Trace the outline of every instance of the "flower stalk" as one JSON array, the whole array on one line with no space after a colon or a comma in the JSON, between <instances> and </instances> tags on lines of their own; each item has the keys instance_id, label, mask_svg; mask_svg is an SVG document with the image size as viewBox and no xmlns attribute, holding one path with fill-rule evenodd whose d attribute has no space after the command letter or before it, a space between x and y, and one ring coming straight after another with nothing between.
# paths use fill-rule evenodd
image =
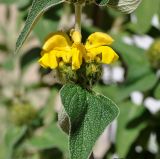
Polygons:
<instances>
[{"instance_id":1,"label":"flower stalk","mask_svg":"<svg viewBox=\"0 0 160 159\"><path fill-rule=\"evenodd\" d=\"M75 4L75 31L77 31L81 33L81 18L82 8L82 4L76 3Z\"/></svg>"}]
</instances>

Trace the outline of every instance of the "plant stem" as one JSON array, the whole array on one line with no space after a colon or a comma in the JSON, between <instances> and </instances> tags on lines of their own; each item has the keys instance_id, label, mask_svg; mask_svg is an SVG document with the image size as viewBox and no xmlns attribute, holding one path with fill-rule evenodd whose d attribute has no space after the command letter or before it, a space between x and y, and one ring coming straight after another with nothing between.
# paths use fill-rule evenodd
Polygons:
<instances>
[{"instance_id":1,"label":"plant stem","mask_svg":"<svg viewBox=\"0 0 160 159\"><path fill-rule=\"evenodd\" d=\"M77 31L81 33L81 16L82 8L82 4L76 3L75 6L75 31Z\"/></svg>"}]
</instances>

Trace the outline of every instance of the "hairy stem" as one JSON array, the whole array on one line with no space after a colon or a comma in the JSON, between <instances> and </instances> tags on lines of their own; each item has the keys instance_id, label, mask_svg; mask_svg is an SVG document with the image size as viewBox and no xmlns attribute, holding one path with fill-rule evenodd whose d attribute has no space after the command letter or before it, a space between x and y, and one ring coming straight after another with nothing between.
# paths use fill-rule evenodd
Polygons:
<instances>
[{"instance_id":1,"label":"hairy stem","mask_svg":"<svg viewBox=\"0 0 160 159\"><path fill-rule=\"evenodd\" d=\"M82 4L76 3L75 6L75 31L77 31L81 33L81 16L82 8Z\"/></svg>"}]
</instances>

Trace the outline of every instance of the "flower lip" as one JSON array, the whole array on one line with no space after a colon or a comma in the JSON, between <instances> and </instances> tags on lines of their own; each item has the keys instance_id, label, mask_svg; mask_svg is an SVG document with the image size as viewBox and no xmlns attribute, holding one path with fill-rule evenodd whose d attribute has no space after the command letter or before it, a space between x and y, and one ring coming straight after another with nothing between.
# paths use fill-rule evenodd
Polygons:
<instances>
[{"instance_id":1,"label":"flower lip","mask_svg":"<svg viewBox=\"0 0 160 159\"><path fill-rule=\"evenodd\" d=\"M100 32L96 32L92 34L91 34L86 41L85 46L88 50L89 49L101 46L110 45L112 44L114 40L113 39L112 37L105 33Z\"/></svg>"},{"instance_id":2,"label":"flower lip","mask_svg":"<svg viewBox=\"0 0 160 159\"><path fill-rule=\"evenodd\" d=\"M47 37L43 46L43 50L47 51L56 50L65 50L65 49L67 50L71 47L72 43L70 40L70 39L67 34L59 31L60 32L56 32L51 34Z\"/></svg>"}]
</instances>

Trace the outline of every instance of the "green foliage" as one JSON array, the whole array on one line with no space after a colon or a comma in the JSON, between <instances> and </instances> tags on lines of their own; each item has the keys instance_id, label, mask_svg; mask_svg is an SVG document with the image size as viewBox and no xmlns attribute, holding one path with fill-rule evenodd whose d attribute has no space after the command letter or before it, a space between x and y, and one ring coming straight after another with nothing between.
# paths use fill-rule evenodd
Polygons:
<instances>
[{"instance_id":1,"label":"green foliage","mask_svg":"<svg viewBox=\"0 0 160 159\"><path fill-rule=\"evenodd\" d=\"M115 9L122 12L122 13L126 13L128 14L132 12L137 8L141 1L142 0L98 0L96 1L98 5L106 6L106 5Z\"/></svg>"},{"instance_id":2,"label":"green foliage","mask_svg":"<svg viewBox=\"0 0 160 159\"><path fill-rule=\"evenodd\" d=\"M42 135L36 136L34 136L29 140L27 142L28 145L39 150L40 150L56 147L60 148L61 150L67 154L68 152L68 150L67 145L68 147L67 135L63 134L60 129L57 125L58 124L53 124L50 126L45 128L41 134ZM53 136L54 134L54 138Z\"/></svg>"},{"instance_id":3,"label":"green foliage","mask_svg":"<svg viewBox=\"0 0 160 159\"><path fill-rule=\"evenodd\" d=\"M116 40L113 45L117 51L122 57L124 61L124 63L128 66L127 75L127 82L131 82L142 77L150 72L151 72L151 70L149 62L145 54L144 55L144 50L136 47L135 46L131 46L126 44L120 39L116 38ZM142 65L143 67L140 69L139 69Z\"/></svg>"},{"instance_id":4,"label":"green foliage","mask_svg":"<svg viewBox=\"0 0 160 159\"><path fill-rule=\"evenodd\" d=\"M82 29L82 36L84 40L90 34L96 31L110 32L115 40L112 46L119 55L119 61L108 68L111 69L117 66L121 66L125 71L124 80L121 82L110 81L107 85L101 79L94 88L94 90L108 97L103 96L87 90L75 85L67 85L63 87L61 93L65 111L63 115L67 115L63 120L67 120L60 126L65 126L67 133L68 124L68 114L70 117L71 127L69 141L70 146L68 149L68 139L67 135L63 133L57 125L60 103L58 93L61 87L56 77L54 70L45 70L41 68L36 64L40 54L42 44L48 33L57 31L61 26L65 31L69 31L72 25L74 11L71 4L55 5L64 2L53 0L0 0L0 4L3 4L0 13L5 9L4 13L0 17L0 110L0 158L13 159L69 159L69 152L72 159L85 159L89 156L96 141L107 125L109 129L109 136L116 134L113 144L108 137L106 142L111 147L102 158L107 159L113 158L113 154L118 154L119 158L136 159L159 159L160 152L150 150L149 146L151 134L156 134L156 141L158 149L160 144L160 126L159 122L160 118L160 113L151 114L144 105L144 101L149 97L160 99L160 86L157 66L153 68L152 63L147 56L148 51L139 47L133 38L135 34L140 34L149 36L154 39L158 38L160 34L160 26L153 26L151 22L154 14L157 14L160 22L160 0L143 0L139 6L140 0L131 1L117 0L98 0L97 4L106 6L101 8L94 5L87 5L83 11L84 13ZM29 124L18 127L14 125L10 117L10 113L14 104L18 102L30 102L37 111L36 119L30 119ZM21 28L24 25L24 29L19 38L17 45L16 51L19 50L33 28L33 31L20 55L13 57L14 45ZM135 91L139 91L143 94L143 102L138 106L132 102L131 95ZM111 122L115 117L117 121L117 130L112 130ZM124 40L126 36L132 40L132 44L127 44ZM129 15L125 15L115 10L127 13L134 11L133 16ZM93 66L92 64L86 72L89 77ZM154 56L153 60L159 62L159 60L153 51ZM13 20L15 8L17 15ZM137 146L143 150L137 152ZM120 114L117 119L118 109L120 110ZM136 21L132 21L132 17L136 17ZM30 12L27 19L27 14L30 8ZM110 99L116 102L117 107ZM19 113L14 115L18 118ZM14 26L11 21L15 22Z\"/></svg>"},{"instance_id":5,"label":"green foliage","mask_svg":"<svg viewBox=\"0 0 160 159\"><path fill-rule=\"evenodd\" d=\"M70 123L69 137L70 153L71 159L85 159L89 157L91 153L93 147L97 139L104 130L108 124L110 124L117 116L119 112L119 111L116 105L109 99L108 98L101 95L97 95L87 91L79 86L75 85L66 85L62 88L61 93L62 103L63 103L65 111L66 111L69 117Z\"/></svg>"},{"instance_id":6,"label":"green foliage","mask_svg":"<svg viewBox=\"0 0 160 159\"><path fill-rule=\"evenodd\" d=\"M155 90L154 94L155 98L160 99L160 84L158 84Z\"/></svg>"},{"instance_id":7,"label":"green foliage","mask_svg":"<svg viewBox=\"0 0 160 159\"><path fill-rule=\"evenodd\" d=\"M4 3L5 4L10 5L19 1L20 0L1 0L0 3Z\"/></svg>"},{"instance_id":8,"label":"green foliage","mask_svg":"<svg viewBox=\"0 0 160 159\"><path fill-rule=\"evenodd\" d=\"M140 34L146 33L151 27L150 23L151 25L152 17L156 14L157 14L159 10L160 2L159 0L155 0L149 1L151 0L145 0L145 1L143 0L139 7L138 8L135 12L136 22L132 24L131 25L131 29L136 32Z\"/></svg>"},{"instance_id":9,"label":"green foliage","mask_svg":"<svg viewBox=\"0 0 160 159\"><path fill-rule=\"evenodd\" d=\"M54 6L63 2L63 0L62 1L58 0L34 0L32 4L32 6L27 19L24 27L20 35L19 36L19 37L16 44L16 48L15 52L18 52L21 47L28 36L30 32L39 19L43 14L45 11Z\"/></svg>"},{"instance_id":10,"label":"green foliage","mask_svg":"<svg viewBox=\"0 0 160 159\"><path fill-rule=\"evenodd\" d=\"M17 146L17 144L22 138L25 134L27 130L27 126L26 128L25 126L21 128L15 127L11 127L7 132L5 136L5 141L6 145L8 152L7 150L7 154L6 158L11 159L12 159L12 158L14 154L14 149L16 144Z\"/></svg>"},{"instance_id":11,"label":"green foliage","mask_svg":"<svg viewBox=\"0 0 160 159\"><path fill-rule=\"evenodd\" d=\"M131 146L138 136L141 130L145 128L146 124L146 123L144 120L143 123L137 123L139 117L143 114L145 110L144 107L139 107L128 101L124 103L122 103L119 105L120 111L121 112L118 119L118 126L117 133L118 131L116 138L117 144L116 142L117 151L118 155L126 158L127 156L128 151L130 150ZM127 142L126 143L126 139L125 141L126 137L127 138Z\"/></svg>"}]
</instances>

